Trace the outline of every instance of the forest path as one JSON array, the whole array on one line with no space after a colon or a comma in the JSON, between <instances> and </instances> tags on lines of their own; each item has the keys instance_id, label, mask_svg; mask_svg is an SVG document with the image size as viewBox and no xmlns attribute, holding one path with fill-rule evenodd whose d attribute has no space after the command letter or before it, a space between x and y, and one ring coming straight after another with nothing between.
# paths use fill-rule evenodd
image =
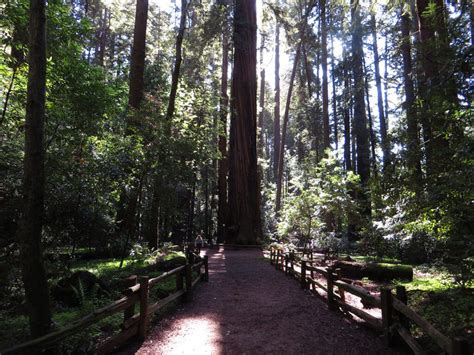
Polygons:
<instances>
[{"instance_id":1,"label":"forest path","mask_svg":"<svg viewBox=\"0 0 474 355\"><path fill-rule=\"evenodd\" d=\"M293 354L390 354L395 352L386 348L381 339L374 333L361 327L337 313L329 311L325 303L301 289L297 282L274 269L268 262L264 261L262 252L257 250L211 250L205 251L209 257L209 282L198 285L192 302L181 305L177 311L161 320L153 328L144 342L121 352L128 354Z\"/></svg>"}]
</instances>

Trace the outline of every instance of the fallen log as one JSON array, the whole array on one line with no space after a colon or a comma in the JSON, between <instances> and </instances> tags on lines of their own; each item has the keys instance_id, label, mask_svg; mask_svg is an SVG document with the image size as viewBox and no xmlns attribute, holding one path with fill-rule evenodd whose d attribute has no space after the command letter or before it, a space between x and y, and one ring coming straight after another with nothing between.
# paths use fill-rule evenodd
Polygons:
<instances>
[{"instance_id":1,"label":"fallen log","mask_svg":"<svg viewBox=\"0 0 474 355\"><path fill-rule=\"evenodd\" d=\"M355 279L361 279L365 277L375 281L390 281L396 279L408 280L413 281L413 267L406 265L378 263L366 263L346 261L337 261L334 267L340 268L342 277L345 277Z\"/></svg>"}]
</instances>

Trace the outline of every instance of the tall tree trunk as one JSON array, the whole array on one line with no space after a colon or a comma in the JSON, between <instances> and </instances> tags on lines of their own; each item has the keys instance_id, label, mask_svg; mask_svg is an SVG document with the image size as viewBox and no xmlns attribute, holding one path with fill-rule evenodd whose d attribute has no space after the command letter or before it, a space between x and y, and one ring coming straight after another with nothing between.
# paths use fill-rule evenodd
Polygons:
<instances>
[{"instance_id":1,"label":"tall tree trunk","mask_svg":"<svg viewBox=\"0 0 474 355\"><path fill-rule=\"evenodd\" d=\"M344 67L343 71L344 79L343 109L344 115L343 117L344 121L344 157L345 167L347 171L352 170L351 155L351 128L350 105L350 97L349 80L349 73L347 69L347 57L345 52L344 55Z\"/></svg>"},{"instance_id":2,"label":"tall tree trunk","mask_svg":"<svg viewBox=\"0 0 474 355\"><path fill-rule=\"evenodd\" d=\"M138 110L143 99L146 39L146 33L148 10L148 0L137 0L135 18L134 37L131 55L130 69L129 106L134 110ZM127 240L130 240L135 229L135 222L138 193L136 185L132 187L128 192L124 189L121 193L117 211L116 222L119 235L127 233ZM126 135L132 135L139 126L134 111L127 116ZM128 174L132 170L132 166L126 166L125 169Z\"/></svg>"},{"instance_id":3,"label":"tall tree trunk","mask_svg":"<svg viewBox=\"0 0 474 355\"><path fill-rule=\"evenodd\" d=\"M274 177L276 181L278 174L278 167L280 144L281 139L280 130L280 66L280 26L277 22L276 27L275 52L275 98L274 121L274 142L273 157L274 163L273 167Z\"/></svg>"},{"instance_id":4,"label":"tall tree trunk","mask_svg":"<svg viewBox=\"0 0 474 355\"><path fill-rule=\"evenodd\" d=\"M339 122L338 124L337 104L337 100L336 81L335 83L336 75L333 73L335 72L334 49L334 43L332 33L330 37L331 39L331 51L332 49L331 58L331 69L333 74L332 77L332 103L333 109L334 131L334 137L335 149L337 152L338 148L338 130Z\"/></svg>"},{"instance_id":5,"label":"tall tree trunk","mask_svg":"<svg viewBox=\"0 0 474 355\"><path fill-rule=\"evenodd\" d=\"M352 24L352 39L353 71L354 89L353 93L354 101L354 131L356 139L357 161L357 172L360 176L362 188L359 197L362 208L363 215L370 216L370 201L367 190L370 177L370 164L369 141L365 103L364 96L364 81L363 60L364 56L363 49L363 30L361 22L360 7L359 0L351 0Z\"/></svg>"},{"instance_id":6,"label":"tall tree trunk","mask_svg":"<svg viewBox=\"0 0 474 355\"><path fill-rule=\"evenodd\" d=\"M256 74L256 7L255 0L236 0L234 16L234 64L232 80L231 139L229 166L229 211L233 211L229 215L228 242L240 244L251 244L260 243L262 236L259 200L260 191L258 181L256 139L256 113L257 109L256 100L257 79Z\"/></svg>"},{"instance_id":7,"label":"tall tree trunk","mask_svg":"<svg viewBox=\"0 0 474 355\"><path fill-rule=\"evenodd\" d=\"M293 65L288 91L283 122L282 133L281 138L282 136L278 161L278 170L276 198L275 211L277 213L279 213L281 206L282 184L283 179L284 161L284 154L286 135L287 128L291 101L292 92L300 55L302 43L302 39L298 44Z\"/></svg>"},{"instance_id":8,"label":"tall tree trunk","mask_svg":"<svg viewBox=\"0 0 474 355\"><path fill-rule=\"evenodd\" d=\"M44 335L51 329L51 316L48 285L42 257L41 238L43 223L45 183L44 160L44 133L46 78L46 17L45 12L46 0L30 0L29 19L29 52L28 61L29 65L25 129L24 184L23 213L19 230L20 256L27 308L28 308L30 331L33 338Z\"/></svg>"},{"instance_id":9,"label":"tall tree trunk","mask_svg":"<svg viewBox=\"0 0 474 355\"><path fill-rule=\"evenodd\" d=\"M180 72L180 68L182 61L182 43L184 38L184 34L186 22L186 16L189 4L190 4L191 0L181 0L181 11L180 24L176 40L175 58L175 62L173 71L172 76L171 87L167 111L167 119L170 120L174 113L176 97Z\"/></svg>"},{"instance_id":10,"label":"tall tree trunk","mask_svg":"<svg viewBox=\"0 0 474 355\"><path fill-rule=\"evenodd\" d=\"M322 105L323 127L323 145L325 149L330 147L330 135L329 112L328 82L327 61L328 52L327 49L327 34L326 11L326 0L319 0L320 8L321 37L321 58L322 74L323 78L322 83Z\"/></svg>"},{"instance_id":11,"label":"tall tree trunk","mask_svg":"<svg viewBox=\"0 0 474 355\"><path fill-rule=\"evenodd\" d=\"M2 113L0 119L0 127L1 127L6 117L7 110L9 101L9 98L11 94L16 76L17 70L17 66L15 65L13 69L12 77L11 77L9 86L8 87L7 92L6 92L3 106Z\"/></svg>"},{"instance_id":12,"label":"tall tree trunk","mask_svg":"<svg viewBox=\"0 0 474 355\"><path fill-rule=\"evenodd\" d=\"M260 51L260 69L261 67L260 76L260 84L259 107L259 112L258 125L259 129L258 150L259 156L263 158L264 142L264 114L265 92L265 69L263 65L264 38L262 35L262 41Z\"/></svg>"},{"instance_id":13,"label":"tall tree trunk","mask_svg":"<svg viewBox=\"0 0 474 355\"><path fill-rule=\"evenodd\" d=\"M228 104L228 63L229 45L227 27L227 22L223 31L222 42L222 60L221 77L220 110L220 117L219 150L221 156L218 163L218 223L217 227L218 241L221 243L225 241L226 237L227 205L227 175L228 171L227 148L227 126Z\"/></svg>"},{"instance_id":14,"label":"tall tree trunk","mask_svg":"<svg viewBox=\"0 0 474 355\"><path fill-rule=\"evenodd\" d=\"M375 177L377 174L376 150L376 140L375 133L373 127L373 123L371 110L369 90L368 73L367 68L365 64L365 57L363 63L365 75L364 74L365 88L365 92L367 104L367 112L369 132L370 141L371 155L372 170L373 170Z\"/></svg>"},{"instance_id":15,"label":"tall tree trunk","mask_svg":"<svg viewBox=\"0 0 474 355\"><path fill-rule=\"evenodd\" d=\"M375 79L377 91L377 101L379 117L380 133L382 150L383 154L383 166L385 170L390 163L390 147L387 135L387 124L384 109L384 103L383 99L381 78L380 71L379 63L380 59L379 58L377 38L376 20L374 12L371 15L371 26L373 47L374 63L374 67Z\"/></svg>"},{"instance_id":16,"label":"tall tree trunk","mask_svg":"<svg viewBox=\"0 0 474 355\"><path fill-rule=\"evenodd\" d=\"M415 105L415 95L413 77L413 70L411 52L410 23L409 13L405 12L402 7L401 12L401 32L402 40L401 49L403 61L403 73L405 96L405 100L404 107L406 112L407 128L407 164L409 172L411 185L416 191L420 191L422 187L421 154L420 152L419 133L417 111Z\"/></svg>"},{"instance_id":17,"label":"tall tree trunk","mask_svg":"<svg viewBox=\"0 0 474 355\"><path fill-rule=\"evenodd\" d=\"M429 186L431 190L436 189L437 181L439 174L445 172L449 165L452 153L446 133L450 123L447 119L445 111L457 108L458 104L456 83L452 75L446 75L450 64L452 53L449 43L444 12L444 2L440 0L431 1L427 0L417 0L417 13L419 28L419 42L421 49L421 72L418 82L421 105L420 119L423 129L423 135L425 147L427 177L430 181ZM429 11L430 6L434 6L434 11Z\"/></svg>"},{"instance_id":18,"label":"tall tree trunk","mask_svg":"<svg viewBox=\"0 0 474 355\"><path fill-rule=\"evenodd\" d=\"M148 0L137 0L136 9L133 44L131 53L130 74L129 105L134 109L138 110L143 98L144 84L145 55L146 43L146 34L148 11ZM135 125L129 123L129 129Z\"/></svg>"}]
</instances>

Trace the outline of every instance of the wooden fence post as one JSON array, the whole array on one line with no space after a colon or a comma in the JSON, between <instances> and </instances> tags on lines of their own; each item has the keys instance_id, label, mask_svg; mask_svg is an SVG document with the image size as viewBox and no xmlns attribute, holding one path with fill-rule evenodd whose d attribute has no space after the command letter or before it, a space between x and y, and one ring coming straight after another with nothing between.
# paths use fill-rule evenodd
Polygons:
<instances>
[{"instance_id":1,"label":"wooden fence post","mask_svg":"<svg viewBox=\"0 0 474 355\"><path fill-rule=\"evenodd\" d=\"M144 340L146 336L148 321L148 307L149 285L149 276L144 276L139 278L140 290L139 294L140 298L140 314L138 332L138 337L142 340Z\"/></svg>"},{"instance_id":2,"label":"wooden fence post","mask_svg":"<svg viewBox=\"0 0 474 355\"><path fill-rule=\"evenodd\" d=\"M193 294L192 285L192 265L188 263L186 265L185 273L186 293L186 301L188 301L188 302L192 300L192 292Z\"/></svg>"},{"instance_id":3,"label":"wooden fence post","mask_svg":"<svg viewBox=\"0 0 474 355\"><path fill-rule=\"evenodd\" d=\"M279 267L279 266L278 263L279 265L280 254L280 250L277 250L276 260L275 267L278 271Z\"/></svg>"},{"instance_id":4,"label":"wooden fence post","mask_svg":"<svg viewBox=\"0 0 474 355\"><path fill-rule=\"evenodd\" d=\"M209 278L208 258L208 257L206 254L203 259L204 265L204 271L205 271L202 279L204 282L208 282Z\"/></svg>"},{"instance_id":5,"label":"wooden fence post","mask_svg":"<svg viewBox=\"0 0 474 355\"><path fill-rule=\"evenodd\" d=\"M285 254L284 258L285 260L285 272L288 276L289 272L289 266L288 268L289 262L289 258L288 254Z\"/></svg>"},{"instance_id":6,"label":"wooden fence post","mask_svg":"<svg viewBox=\"0 0 474 355\"><path fill-rule=\"evenodd\" d=\"M345 294L344 290L340 287L338 287L339 292L342 302L345 302ZM335 268L336 274L339 280L342 280L342 272L341 268Z\"/></svg>"},{"instance_id":7,"label":"wooden fence post","mask_svg":"<svg viewBox=\"0 0 474 355\"><path fill-rule=\"evenodd\" d=\"M126 278L124 283L126 288L122 293L125 296L130 296L134 293L127 288L134 286L137 282L137 275L132 275L127 278ZM131 318L134 315L135 311L135 303L129 307L124 310L124 322Z\"/></svg>"},{"instance_id":8,"label":"wooden fence post","mask_svg":"<svg viewBox=\"0 0 474 355\"><path fill-rule=\"evenodd\" d=\"M176 273L176 289L178 290L182 290L184 288L184 284L183 271Z\"/></svg>"},{"instance_id":9,"label":"wooden fence post","mask_svg":"<svg viewBox=\"0 0 474 355\"><path fill-rule=\"evenodd\" d=\"M396 295L399 300L405 304L407 304L408 299L405 286L399 285L400 286L396 286ZM409 333L410 331L410 322L408 318L400 312L398 312L398 315L400 323Z\"/></svg>"},{"instance_id":10,"label":"wooden fence post","mask_svg":"<svg viewBox=\"0 0 474 355\"><path fill-rule=\"evenodd\" d=\"M274 250L272 247L270 250L270 264L273 265Z\"/></svg>"},{"instance_id":11,"label":"wooden fence post","mask_svg":"<svg viewBox=\"0 0 474 355\"><path fill-rule=\"evenodd\" d=\"M333 310L337 309L336 308L334 297L334 268L332 267L328 267L326 271L327 271L326 277L327 279L327 299L328 309Z\"/></svg>"},{"instance_id":12,"label":"wooden fence post","mask_svg":"<svg viewBox=\"0 0 474 355\"><path fill-rule=\"evenodd\" d=\"M290 254L291 269L294 273L294 265L295 255L293 250Z\"/></svg>"},{"instance_id":13,"label":"wooden fence post","mask_svg":"<svg viewBox=\"0 0 474 355\"><path fill-rule=\"evenodd\" d=\"M390 288L383 287L380 291L381 299L382 321L383 330L385 341L388 347L393 346L393 337L391 328L393 324L393 312L392 297L392 293Z\"/></svg>"},{"instance_id":14,"label":"wooden fence post","mask_svg":"<svg viewBox=\"0 0 474 355\"><path fill-rule=\"evenodd\" d=\"M470 350L470 346L467 340L463 338L456 337L452 339L452 354L455 355L467 355L472 353Z\"/></svg>"},{"instance_id":15,"label":"wooden fence post","mask_svg":"<svg viewBox=\"0 0 474 355\"><path fill-rule=\"evenodd\" d=\"M306 271L306 262L307 261L303 260L301 262L301 278L300 280L302 290L307 288Z\"/></svg>"}]
</instances>

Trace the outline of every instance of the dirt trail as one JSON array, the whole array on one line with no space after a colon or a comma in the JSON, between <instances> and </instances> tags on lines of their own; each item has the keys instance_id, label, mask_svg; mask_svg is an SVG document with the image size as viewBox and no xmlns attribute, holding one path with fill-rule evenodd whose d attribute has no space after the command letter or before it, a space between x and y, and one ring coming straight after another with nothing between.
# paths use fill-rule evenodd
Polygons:
<instances>
[{"instance_id":1,"label":"dirt trail","mask_svg":"<svg viewBox=\"0 0 474 355\"><path fill-rule=\"evenodd\" d=\"M264 261L262 253L256 250L234 251L225 250L209 251L210 281L199 285L196 290L193 301L180 307L173 315L162 320L150 331L146 340L141 344L130 348L121 353L154 354L342 354L393 354L376 334L359 326L336 312L328 311L325 303L301 289L295 280L274 269L268 262Z\"/></svg>"}]
</instances>

